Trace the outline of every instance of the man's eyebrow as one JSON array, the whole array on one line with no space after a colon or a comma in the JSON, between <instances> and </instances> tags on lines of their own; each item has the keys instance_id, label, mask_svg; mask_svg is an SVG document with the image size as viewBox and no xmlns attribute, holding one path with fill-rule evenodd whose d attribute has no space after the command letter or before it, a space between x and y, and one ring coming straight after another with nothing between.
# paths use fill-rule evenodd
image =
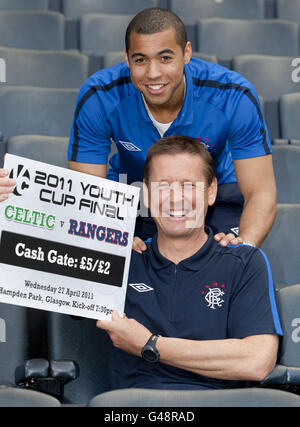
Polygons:
<instances>
[{"instance_id":1,"label":"man's eyebrow","mask_svg":"<svg viewBox=\"0 0 300 427\"><path fill-rule=\"evenodd\" d=\"M131 55L131 58L138 57L136 56L146 57L146 55L142 53L138 52L134 53Z\"/></svg>"},{"instance_id":2,"label":"man's eyebrow","mask_svg":"<svg viewBox=\"0 0 300 427\"><path fill-rule=\"evenodd\" d=\"M165 49L157 53L157 55L162 55L168 53L173 55L176 53L171 49ZM140 57L144 57L148 56L143 53L139 52L136 52L131 55L131 58L138 57L136 56Z\"/></svg>"},{"instance_id":3,"label":"man's eyebrow","mask_svg":"<svg viewBox=\"0 0 300 427\"><path fill-rule=\"evenodd\" d=\"M162 55L167 53L175 55L174 54L176 53L171 49L165 49L161 51L157 54L160 55Z\"/></svg>"}]
</instances>

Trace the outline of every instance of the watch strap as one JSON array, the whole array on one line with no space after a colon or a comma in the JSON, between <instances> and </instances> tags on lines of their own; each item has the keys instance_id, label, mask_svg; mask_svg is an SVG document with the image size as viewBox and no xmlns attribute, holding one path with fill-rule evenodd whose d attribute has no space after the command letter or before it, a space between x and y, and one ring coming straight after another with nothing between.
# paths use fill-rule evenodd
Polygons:
<instances>
[{"instance_id":1,"label":"watch strap","mask_svg":"<svg viewBox=\"0 0 300 427\"><path fill-rule=\"evenodd\" d=\"M159 361L160 355L156 347L156 342L160 335L152 334L142 349L141 354L143 359L149 362L154 363ZM156 355L156 359L154 360L149 360L145 354L147 351L151 351L152 352Z\"/></svg>"},{"instance_id":2,"label":"watch strap","mask_svg":"<svg viewBox=\"0 0 300 427\"><path fill-rule=\"evenodd\" d=\"M159 335L154 334L153 333L147 342L146 345L150 345L156 349L156 344L157 340L159 337Z\"/></svg>"}]
</instances>

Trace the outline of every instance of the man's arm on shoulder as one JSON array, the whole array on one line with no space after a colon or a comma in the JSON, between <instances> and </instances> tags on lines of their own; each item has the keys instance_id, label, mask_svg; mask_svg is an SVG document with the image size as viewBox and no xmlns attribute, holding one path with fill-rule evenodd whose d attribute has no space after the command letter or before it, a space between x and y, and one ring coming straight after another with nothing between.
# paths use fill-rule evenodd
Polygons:
<instances>
[{"instance_id":1,"label":"man's arm on shoulder","mask_svg":"<svg viewBox=\"0 0 300 427\"><path fill-rule=\"evenodd\" d=\"M69 161L69 168L76 171L81 172L100 177L105 178L106 178L107 167L106 164L91 164L72 161Z\"/></svg>"},{"instance_id":2,"label":"man's arm on shoulder","mask_svg":"<svg viewBox=\"0 0 300 427\"><path fill-rule=\"evenodd\" d=\"M277 200L276 187L271 154L263 156L245 159L234 160L235 171L239 187L244 197L244 206L239 227L239 234L242 240L250 242L259 247L263 242L271 228L275 220L277 209Z\"/></svg>"}]
</instances>

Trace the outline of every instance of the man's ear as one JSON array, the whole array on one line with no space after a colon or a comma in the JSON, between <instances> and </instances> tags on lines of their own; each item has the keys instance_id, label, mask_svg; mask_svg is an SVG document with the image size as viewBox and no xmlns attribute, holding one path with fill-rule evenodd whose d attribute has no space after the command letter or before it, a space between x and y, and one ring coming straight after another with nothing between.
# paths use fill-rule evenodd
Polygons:
<instances>
[{"instance_id":1,"label":"man's ear","mask_svg":"<svg viewBox=\"0 0 300 427\"><path fill-rule=\"evenodd\" d=\"M192 46L190 41L189 40L186 44L184 51L184 63L187 64L190 62L192 55Z\"/></svg>"},{"instance_id":2,"label":"man's ear","mask_svg":"<svg viewBox=\"0 0 300 427\"><path fill-rule=\"evenodd\" d=\"M218 189L217 178L215 177L212 182L208 188L207 192L208 196L208 205L211 206L213 205L216 199Z\"/></svg>"},{"instance_id":3,"label":"man's ear","mask_svg":"<svg viewBox=\"0 0 300 427\"><path fill-rule=\"evenodd\" d=\"M143 201L146 208L149 209L149 192L148 187L144 179L143 181Z\"/></svg>"},{"instance_id":4,"label":"man's ear","mask_svg":"<svg viewBox=\"0 0 300 427\"><path fill-rule=\"evenodd\" d=\"M129 61L127 51L125 47L124 52L124 58L126 63L129 69Z\"/></svg>"}]
</instances>

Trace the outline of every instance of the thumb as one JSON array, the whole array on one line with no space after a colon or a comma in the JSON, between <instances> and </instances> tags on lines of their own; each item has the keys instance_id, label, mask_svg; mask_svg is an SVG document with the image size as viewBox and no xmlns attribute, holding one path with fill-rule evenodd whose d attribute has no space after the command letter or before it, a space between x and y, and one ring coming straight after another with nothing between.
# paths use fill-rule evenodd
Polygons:
<instances>
[{"instance_id":1,"label":"thumb","mask_svg":"<svg viewBox=\"0 0 300 427\"><path fill-rule=\"evenodd\" d=\"M112 320L118 320L122 318L120 317L118 312L115 310L113 310L112 315Z\"/></svg>"},{"instance_id":2,"label":"thumb","mask_svg":"<svg viewBox=\"0 0 300 427\"><path fill-rule=\"evenodd\" d=\"M107 331L111 329L111 321L105 320L98 320L96 324L96 326L100 329L107 330Z\"/></svg>"},{"instance_id":3,"label":"thumb","mask_svg":"<svg viewBox=\"0 0 300 427\"><path fill-rule=\"evenodd\" d=\"M135 236L133 241L133 245L132 248L136 251L140 253L141 253L147 249L147 247L143 240L136 236Z\"/></svg>"}]
</instances>

